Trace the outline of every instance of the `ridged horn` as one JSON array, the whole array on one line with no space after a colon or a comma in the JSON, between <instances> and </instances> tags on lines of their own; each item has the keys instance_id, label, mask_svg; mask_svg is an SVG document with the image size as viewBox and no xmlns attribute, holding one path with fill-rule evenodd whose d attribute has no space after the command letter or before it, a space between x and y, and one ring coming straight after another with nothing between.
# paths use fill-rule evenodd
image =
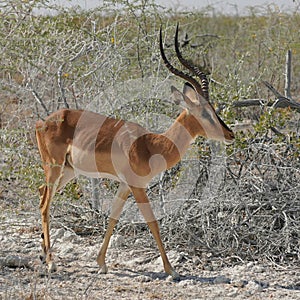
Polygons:
<instances>
[{"instance_id":1,"label":"ridged horn","mask_svg":"<svg viewBox=\"0 0 300 300\"><path fill-rule=\"evenodd\" d=\"M201 87L203 92L202 95L206 100L209 100L209 83L206 74L203 72L197 67L193 65L188 61L182 57L181 51L179 50L178 35L179 28L179 24L177 22L175 37L175 49L177 57L183 66L184 66L188 69L195 75L199 77L201 81Z\"/></svg>"},{"instance_id":2,"label":"ridged horn","mask_svg":"<svg viewBox=\"0 0 300 300\"><path fill-rule=\"evenodd\" d=\"M203 92L202 87L199 83L199 82L189 75L179 70L173 66L171 64L166 57L165 53L164 53L162 37L162 25L160 28L160 38L159 42L160 46L160 50L161 56L165 64L169 71L173 73L175 75L180 77L190 83L198 93L204 97L205 97L205 94Z\"/></svg>"}]
</instances>

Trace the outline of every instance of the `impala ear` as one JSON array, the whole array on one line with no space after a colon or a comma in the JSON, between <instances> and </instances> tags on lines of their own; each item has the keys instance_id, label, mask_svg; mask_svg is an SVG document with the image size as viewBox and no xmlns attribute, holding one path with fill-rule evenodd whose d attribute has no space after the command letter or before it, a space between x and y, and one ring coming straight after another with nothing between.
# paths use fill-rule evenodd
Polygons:
<instances>
[{"instance_id":1,"label":"impala ear","mask_svg":"<svg viewBox=\"0 0 300 300\"><path fill-rule=\"evenodd\" d=\"M171 86L171 89L173 100L176 103L174 104L180 105L185 108L187 108L191 107L195 104L186 94L181 92L176 88L173 86Z\"/></svg>"},{"instance_id":2,"label":"impala ear","mask_svg":"<svg viewBox=\"0 0 300 300\"><path fill-rule=\"evenodd\" d=\"M186 82L183 87L183 94L190 99L193 103L198 104L199 104L198 100L197 99L197 94L195 90L192 85Z\"/></svg>"},{"instance_id":3,"label":"impala ear","mask_svg":"<svg viewBox=\"0 0 300 300\"><path fill-rule=\"evenodd\" d=\"M171 86L172 98L174 102L176 105L180 105L180 103L184 100L184 96L178 89L173 86Z\"/></svg>"},{"instance_id":4,"label":"impala ear","mask_svg":"<svg viewBox=\"0 0 300 300\"><path fill-rule=\"evenodd\" d=\"M206 104L207 102L207 101L203 96L198 93L190 83L186 82L184 85L183 90L184 95L186 95L193 103L197 105Z\"/></svg>"}]
</instances>

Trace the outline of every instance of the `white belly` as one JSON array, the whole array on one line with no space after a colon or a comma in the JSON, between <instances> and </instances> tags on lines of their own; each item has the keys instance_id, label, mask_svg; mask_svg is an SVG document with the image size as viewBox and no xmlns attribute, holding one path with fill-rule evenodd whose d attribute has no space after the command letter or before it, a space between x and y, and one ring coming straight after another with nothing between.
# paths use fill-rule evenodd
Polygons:
<instances>
[{"instance_id":1,"label":"white belly","mask_svg":"<svg viewBox=\"0 0 300 300\"><path fill-rule=\"evenodd\" d=\"M73 166L76 176L81 175L82 175L93 178L105 178L117 181L121 181L119 177L111 174L110 173L98 172L92 172L83 170L79 168L77 168Z\"/></svg>"}]
</instances>

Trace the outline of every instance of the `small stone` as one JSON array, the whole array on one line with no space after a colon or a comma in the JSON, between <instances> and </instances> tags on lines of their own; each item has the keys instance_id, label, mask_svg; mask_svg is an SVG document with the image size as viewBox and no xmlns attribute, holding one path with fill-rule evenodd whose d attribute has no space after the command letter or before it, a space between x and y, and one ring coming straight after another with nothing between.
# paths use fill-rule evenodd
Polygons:
<instances>
[{"instance_id":1,"label":"small stone","mask_svg":"<svg viewBox=\"0 0 300 300\"><path fill-rule=\"evenodd\" d=\"M53 234L51 231L51 236L53 240L60 239L64 236L65 232L66 231L62 228L60 228L58 229L54 231L53 230Z\"/></svg>"},{"instance_id":2,"label":"small stone","mask_svg":"<svg viewBox=\"0 0 300 300\"><path fill-rule=\"evenodd\" d=\"M213 283L216 284L223 284L227 283L226 284L231 282L232 281L228 278L222 275L220 276L216 276L218 277L214 278Z\"/></svg>"},{"instance_id":3,"label":"small stone","mask_svg":"<svg viewBox=\"0 0 300 300\"><path fill-rule=\"evenodd\" d=\"M201 265L202 264L201 260L197 257L194 257L193 260L194 265L197 266Z\"/></svg>"},{"instance_id":4,"label":"small stone","mask_svg":"<svg viewBox=\"0 0 300 300\"><path fill-rule=\"evenodd\" d=\"M77 237L77 235L72 232L68 231L67 230L64 234L63 239L63 241L68 242L73 242Z\"/></svg>"},{"instance_id":5,"label":"small stone","mask_svg":"<svg viewBox=\"0 0 300 300\"><path fill-rule=\"evenodd\" d=\"M251 295L258 291L258 286L254 281L250 281L250 283L249 281L246 287L247 291L250 295Z\"/></svg>"},{"instance_id":6,"label":"small stone","mask_svg":"<svg viewBox=\"0 0 300 300\"><path fill-rule=\"evenodd\" d=\"M145 240L141 238L137 238L134 243L135 245L140 246L145 244Z\"/></svg>"},{"instance_id":7,"label":"small stone","mask_svg":"<svg viewBox=\"0 0 300 300\"><path fill-rule=\"evenodd\" d=\"M236 297L238 294L238 289L236 288L234 289L227 294L227 297Z\"/></svg>"},{"instance_id":8,"label":"small stone","mask_svg":"<svg viewBox=\"0 0 300 300\"><path fill-rule=\"evenodd\" d=\"M29 259L14 255L9 255L4 258L0 258L0 265L7 267L13 268L17 268L22 267L31 268Z\"/></svg>"},{"instance_id":9,"label":"small stone","mask_svg":"<svg viewBox=\"0 0 300 300\"><path fill-rule=\"evenodd\" d=\"M213 267L210 265L205 265L204 267L203 265L203 270L208 271L213 271Z\"/></svg>"},{"instance_id":10,"label":"small stone","mask_svg":"<svg viewBox=\"0 0 300 300\"><path fill-rule=\"evenodd\" d=\"M190 286L195 284L194 281L195 280L182 280L177 284L180 286L185 287Z\"/></svg>"},{"instance_id":11,"label":"small stone","mask_svg":"<svg viewBox=\"0 0 300 300\"><path fill-rule=\"evenodd\" d=\"M253 268L253 272L260 273L264 273L266 270L267 269L263 266L257 265L259 266L254 266Z\"/></svg>"},{"instance_id":12,"label":"small stone","mask_svg":"<svg viewBox=\"0 0 300 300\"><path fill-rule=\"evenodd\" d=\"M269 288L269 283L265 282L251 281L250 280L246 287L247 290L250 295L255 294L253 293L259 292L267 288L268 286Z\"/></svg>"},{"instance_id":13,"label":"small stone","mask_svg":"<svg viewBox=\"0 0 300 300\"><path fill-rule=\"evenodd\" d=\"M109 247L112 248L117 248L121 247L125 244L125 240L123 236L121 235L115 234L117 235L113 235L110 240Z\"/></svg>"},{"instance_id":14,"label":"small stone","mask_svg":"<svg viewBox=\"0 0 300 300\"><path fill-rule=\"evenodd\" d=\"M61 251L60 249L61 255L65 256L70 253L74 254L74 245L72 244L61 243L59 249L60 247Z\"/></svg>"},{"instance_id":15,"label":"small stone","mask_svg":"<svg viewBox=\"0 0 300 300\"><path fill-rule=\"evenodd\" d=\"M174 282L173 278L170 274L166 279L166 282Z\"/></svg>"},{"instance_id":16,"label":"small stone","mask_svg":"<svg viewBox=\"0 0 300 300\"><path fill-rule=\"evenodd\" d=\"M149 276L142 275L138 277L137 276L137 280L142 283L151 282L152 280L153 279Z\"/></svg>"},{"instance_id":17,"label":"small stone","mask_svg":"<svg viewBox=\"0 0 300 300\"><path fill-rule=\"evenodd\" d=\"M258 285L258 289L261 290L265 289L269 287L269 283L267 282L257 281L253 281Z\"/></svg>"},{"instance_id":18,"label":"small stone","mask_svg":"<svg viewBox=\"0 0 300 300\"><path fill-rule=\"evenodd\" d=\"M242 288L246 286L248 282L246 280L238 279L233 279L231 282L231 284L235 287Z\"/></svg>"},{"instance_id":19,"label":"small stone","mask_svg":"<svg viewBox=\"0 0 300 300\"><path fill-rule=\"evenodd\" d=\"M171 251L167 252L167 255L170 261L174 262L180 260L181 256L179 252L178 254L178 252L174 250L169 250Z\"/></svg>"}]
</instances>

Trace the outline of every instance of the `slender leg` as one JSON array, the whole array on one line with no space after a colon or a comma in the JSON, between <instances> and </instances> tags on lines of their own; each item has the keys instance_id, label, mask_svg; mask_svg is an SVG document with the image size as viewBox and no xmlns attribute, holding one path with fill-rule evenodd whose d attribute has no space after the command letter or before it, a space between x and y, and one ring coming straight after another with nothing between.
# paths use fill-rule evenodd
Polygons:
<instances>
[{"instance_id":1,"label":"slender leg","mask_svg":"<svg viewBox=\"0 0 300 300\"><path fill-rule=\"evenodd\" d=\"M146 193L145 189L139 188L135 188L131 187L131 189L136 200L139 208L144 217L153 236L156 242L162 258L165 271L167 274L171 275L174 280L176 280L180 279L180 278L179 274L175 272L169 261L167 256L160 236L159 227L154 215Z\"/></svg>"},{"instance_id":2,"label":"slender leg","mask_svg":"<svg viewBox=\"0 0 300 300\"><path fill-rule=\"evenodd\" d=\"M46 184L40 187L39 191L41 195L40 202L40 207L42 222L42 246L43 256L44 256L50 272L56 271L56 265L52 260L50 243L49 222L50 203L58 185L59 179L62 173L62 167L57 165L58 166L48 167L45 169L46 177Z\"/></svg>"},{"instance_id":3,"label":"slender leg","mask_svg":"<svg viewBox=\"0 0 300 300\"><path fill-rule=\"evenodd\" d=\"M44 231L45 231L43 219L43 215L41 210L42 222L42 236L41 234L42 240L41 245L42 249L42 253L40 257L40 258L45 264L46 260L46 253L45 236ZM48 185L44 184L43 185L39 187L40 199L40 211L44 205L46 200L45 201L47 194L47 186Z\"/></svg>"},{"instance_id":4,"label":"slender leg","mask_svg":"<svg viewBox=\"0 0 300 300\"><path fill-rule=\"evenodd\" d=\"M111 214L109 220L108 227L105 234L103 242L98 255L97 258L97 262L101 269L100 268L100 273L107 273L107 267L105 262L105 258L110 239L113 232L114 228L118 221L125 203L126 199L127 199L130 192L128 185L124 183L120 183L117 193L113 201L113 204Z\"/></svg>"},{"instance_id":5,"label":"slender leg","mask_svg":"<svg viewBox=\"0 0 300 300\"><path fill-rule=\"evenodd\" d=\"M42 219L42 231L43 229L42 238L42 260L46 260L47 265L50 272L55 272L57 268L55 264L52 259L49 228L49 220L50 206L51 200L57 190L61 189L66 184L75 176L74 170L69 167L63 167L58 165L52 166L54 167L49 166L45 168L46 177L47 183L39 188L41 198L40 203L40 207Z\"/></svg>"}]
</instances>

